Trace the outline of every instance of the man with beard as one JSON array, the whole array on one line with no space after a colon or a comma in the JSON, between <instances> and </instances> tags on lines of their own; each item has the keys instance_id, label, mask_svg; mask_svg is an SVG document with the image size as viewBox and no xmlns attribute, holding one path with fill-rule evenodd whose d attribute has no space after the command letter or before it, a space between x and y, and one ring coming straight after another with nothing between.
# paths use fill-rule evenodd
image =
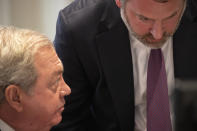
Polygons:
<instances>
[{"instance_id":1,"label":"man with beard","mask_svg":"<svg viewBox=\"0 0 197 131\"><path fill-rule=\"evenodd\" d=\"M70 97L70 103L67 108L63 113L63 121L58 126L53 128L53 130L82 131L147 131L169 131L173 130L173 123L174 119L172 107L172 93L175 83L175 78L190 78L197 77L197 62L194 57L197 55L197 22L196 24L197 16L196 5L195 1L189 0L96 0L76 0L64 9L60 11L57 23L57 29L54 43L57 52L64 65L65 71L63 75L64 79L72 89L72 93ZM156 66L149 61L152 57L152 52L157 57L163 59L160 65L162 71L157 71ZM150 78L153 76L149 71L149 67L155 67L155 79ZM161 85L151 91L148 89L156 84ZM159 90L159 87L165 87L164 92ZM156 62L155 57L152 62ZM161 72L162 75L158 76ZM154 75L154 69L152 71Z\"/></svg>"}]
</instances>

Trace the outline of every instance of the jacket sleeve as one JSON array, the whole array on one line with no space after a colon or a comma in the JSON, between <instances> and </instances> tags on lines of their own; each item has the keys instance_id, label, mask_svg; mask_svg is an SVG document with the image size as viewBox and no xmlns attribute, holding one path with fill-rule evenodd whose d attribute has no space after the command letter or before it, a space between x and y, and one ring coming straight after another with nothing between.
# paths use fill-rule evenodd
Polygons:
<instances>
[{"instance_id":1,"label":"jacket sleeve","mask_svg":"<svg viewBox=\"0 0 197 131\"><path fill-rule=\"evenodd\" d=\"M80 61L80 59L75 48L75 44L72 39L72 32L70 28L71 27L67 25L68 22L63 12L61 10L60 12L57 21L56 29L56 33L54 43L55 48L58 55L62 62L64 67L64 71L63 75L65 82L69 85L71 89L70 102L65 104L65 109L62 115L62 122L58 125L52 128L52 131L86 131L90 130L88 128L94 127L92 118L91 119L90 111L90 107L92 98L91 97L92 91L91 89L82 65Z\"/></svg>"}]
</instances>

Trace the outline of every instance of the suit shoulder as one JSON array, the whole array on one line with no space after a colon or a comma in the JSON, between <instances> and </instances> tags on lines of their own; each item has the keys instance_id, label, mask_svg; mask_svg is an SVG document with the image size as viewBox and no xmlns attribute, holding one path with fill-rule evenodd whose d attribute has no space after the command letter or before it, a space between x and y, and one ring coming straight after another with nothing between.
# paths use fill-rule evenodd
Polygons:
<instances>
[{"instance_id":1,"label":"suit shoulder","mask_svg":"<svg viewBox=\"0 0 197 131\"><path fill-rule=\"evenodd\" d=\"M84 17L81 19L84 19L87 15L87 19L89 17L90 19L89 15L94 14L99 14L100 11L105 8L107 1L110 1L108 0L76 0L62 10L60 11L62 12L60 12L62 16L68 19L71 19L79 17Z\"/></svg>"},{"instance_id":2,"label":"suit shoulder","mask_svg":"<svg viewBox=\"0 0 197 131\"><path fill-rule=\"evenodd\" d=\"M106 32L110 30L115 27L121 21L119 8L116 5L115 0L76 0L68 6L62 10L60 11L58 19L58 24L57 22L58 27L64 28L66 31L76 35L73 36L83 37L81 38L86 38L87 36L92 38L99 34Z\"/></svg>"},{"instance_id":3,"label":"suit shoulder","mask_svg":"<svg viewBox=\"0 0 197 131\"><path fill-rule=\"evenodd\" d=\"M115 0L76 0L68 6L61 10L59 16L66 27L73 31L84 32L84 31L93 33L94 32L98 32L101 26L103 30L111 27L117 23L120 19L120 13L118 8L115 3Z\"/></svg>"}]
</instances>

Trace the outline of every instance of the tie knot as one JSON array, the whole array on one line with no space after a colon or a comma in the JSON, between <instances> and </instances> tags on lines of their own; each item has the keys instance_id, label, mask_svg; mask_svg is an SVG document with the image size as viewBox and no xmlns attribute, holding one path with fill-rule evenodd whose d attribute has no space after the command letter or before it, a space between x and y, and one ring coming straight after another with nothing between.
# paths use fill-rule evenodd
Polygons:
<instances>
[{"instance_id":1,"label":"tie knot","mask_svg":"<svg viewBox=\"0 0 197 131\"><path fill-rule=\"evenodd\" d=\"M153 69L155 66L160 67L161 67L161 66L163 59L162 52L160 48L158 49L151 49L149 60L149 65L152 66Z\"/></svg>"},{"instance_id":2,"label":"tie knot","mask_svg":"<svg viewBox=\"0 0 197 131\"><path fill-rule=\"evenodd\" d=\"M156 55L162 54L161 53L161 48L157 48L159 49L151 49L151 54Z\"/></svg>"}]
</instances>

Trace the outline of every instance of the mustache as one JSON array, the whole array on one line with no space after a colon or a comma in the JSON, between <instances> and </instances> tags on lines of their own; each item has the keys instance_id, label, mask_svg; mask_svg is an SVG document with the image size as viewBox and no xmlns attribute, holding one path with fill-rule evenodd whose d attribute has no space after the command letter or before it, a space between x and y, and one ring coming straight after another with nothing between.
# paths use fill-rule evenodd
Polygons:
<instances>
[{"instance_id":1,"label":"mustache","mask_svg":"<svg viewBox=\"0 0 197 131\"><path fill-rule=\"evenodd\" d=\"M140 37L143 39L148 38L152 40L156 40L155 39L151 33L147 33L149 34L146 34ZM164 31L162 38L163 39L167 37L172 36L172 34L165 32Z\"/></svg>"},{"instance_id":2,"label":"mustache","mask_svg":"<svg viewBox=\"0 0 197 131\"><path fill-rule=\"evenodd\" d=\"M164 32L162 38L161 36L161 40L158 42L152 42L149 40L154 40L152 41L156 40L152 34L150 33L148 33L144 35L140 36L138 35L137 37L143 41L143 42L148 43L156 43L154 44L158 43L162 43L166 41L167 39L168 38L172 36L173 34L174 33L170 33Z\"/></svg>"}]
</instances>

